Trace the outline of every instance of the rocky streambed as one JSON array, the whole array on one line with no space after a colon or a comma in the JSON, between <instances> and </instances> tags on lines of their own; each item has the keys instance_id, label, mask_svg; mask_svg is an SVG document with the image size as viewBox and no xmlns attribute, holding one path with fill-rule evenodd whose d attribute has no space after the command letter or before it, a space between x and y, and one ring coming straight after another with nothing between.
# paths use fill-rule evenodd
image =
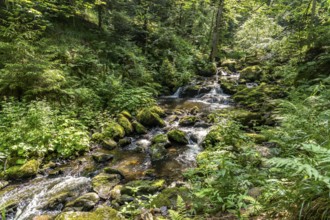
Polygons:
<instances>
[{"instance_id":1,"label":"rocky streambed","mask_svg":"<svg viewBox=\"0 0 330 220\"><path fill-rule=\"evenodd\" d=\"M221 109L231 107L230 96L223 93L219 83L220 76L232 79L234 84L238 77L237 73L230 75L224 72L218 71L216 76L202 78L183 88L179 88L177 92L171 96L159 98L159 105L163 108L153 111L149 110L152 116L137 115L144 126L151 122L148 130L133 120L133 127L137 134L131 136L121 137L117 144L107 139L102 147L97 144L92 151L87 154L67 163L60 161L51 162L39 168L38 161L34 160L24 167L20 167L19 174L13 172L11 180L16 178L23 179L24 175L37 173L36 177L22 182L14 182L0 181L0 210L7 219L21 220L30 219L40 220L51 219L121 219L134 213L140 204L148 203L149 197L153 197L151 207L156 207L151 210L146 207L142 212L144 216L167 215L167 210L175 205L177 195L186 196L189 187L183 180L182 173L187 169L195 166L196 155L203 150L201 144L213 125L207 117L210 112ZM119 120L125 121L132 120L131 116L123 114Z\"/></svg>"}]
</instances>

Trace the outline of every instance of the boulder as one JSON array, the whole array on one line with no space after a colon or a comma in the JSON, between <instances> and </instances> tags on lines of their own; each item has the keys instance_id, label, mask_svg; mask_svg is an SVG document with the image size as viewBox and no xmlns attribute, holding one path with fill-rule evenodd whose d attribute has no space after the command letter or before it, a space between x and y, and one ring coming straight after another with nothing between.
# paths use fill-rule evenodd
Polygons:
<instances>
[{"instance_id":1,"label":"boulder","mask_svg":"<svg viewBox=\"0 0 330 220\"><path fill-rule=\"evenodd\" d=\"M161 179L159 180L152 181L150 180L138 180L132 181L123 186L123 187L121 190L121 194L124 194L132 196L144 194L152 194L162 190L165 188L165 180Z\"/></svg>"},{"instance_id":2,"label":"boulder","mask_svg":"<svg viewBox=\"0 0 330 220\"><path fill-rule=\"evenodd\" d=\"M153 144L150 148L150 153L151 159L152 161L156 161L161 160L167 157L167 151L165 147L165 144L163 143L157 143Z\"/></svg>"},{"instance_id":3,"label":"boulder","mask_svg":"<svg viewBox=\"0 0 330 220\"><path fill-rule=\"evenodd\" d=\"M7 179L14 179L12 180L30 178L35 176L37 175L40 163L36 160L34 159L29 161L28 161L22 166L21 167L17 166L11 167L7 169L5 173Z\"/></svg>"},{"instance_id":4,"label":"boulder","mask_svg":"<svg viewBox=\"0 0 330 220\"><path fill-rule=\"evenodd\" d=\"M125 135L125 131L123 127L119 124L117 122L111 121L109 122L107 122L103 128L103 132L104 138L108 138L112 139L117 140L124 137Z\"/></svg>"},{"instance_id":5,"label":"boulder","mask_svg":"<svg viewBox=\"0 0 330 220\"><path fill-rule=\"evenodd\" d=\"M119 214L119 212L114 209L113 209L110 207L103 206L96 209L95 211L91 212L64 212L59 215L54 219L57 220L111 220L124 220L125 218Z\"/></svg>"},{"instance_id":6,"label":"boulder","mask_svg":"<svg viewBox=\"0 0 330 220\"><path fill-rule=\"evenodd\" d=\"M165 189L160 193L152 200L151 205L152 206L159 208L166 206L167 207L173 209L177 208L177 202L178 194L186 203L189 199L189 189L185 187L176 187L172 188L169 188Z\"/></svg>"},{"instance_id":7,"label":"boulder","mask_svg":"<svg viewBox=\"0 0 330 220\"><path fill-rule=\"evenodd\" d=\"M164 134L158 134L154 136L151 141L153 144L160 143L167 143L168 141L168 139L166 135Z\"/></svg>"},{"instance_id":8,"label":"boulder","mask_svg":"<svg viewBox=\"0 0 330 220\"><path fill-rule=\"evenodd\" d=\"M147 130L143 125L136 121L135 120L132 124L132 125L134 129L137 134L146 134L147 132Z\"/></svg>"},{"instance_id":9,"label":"boulder","mask_svg":"<svg viewBox=\"0 0 330 220\"><path fill-rule=\"evenodd\" d=\"M93 209L95 205L99 202L100 198L99 197L96 193L92 192L85 194L70 202L65 205L65 207L64 211L88 211Z\"/></svg>"},{"instance_id":10,"label":"boulder","mask_svg":"<svg viewBox=\"0 0 330 220\"><path fill-rule=\"evenodd\" d=\"M133 118L131 114L127 111L123 111L119 114L125 117L130 120Z\"/></svg>"},{"instance_id":11,"label":"boulder","mask_svg":"<svg viewBox=\"0 0 330 220\"><path fill-rule=\"evenodd\" d=\"M94 191L97 192L100 197L104 199L109 199L111 194L111 191L113 187L120 183L120 175L116 174L112 174L102 173L93 178L92 181L92 186Z\"/></svg>"},{"instance_id":12,"label":"boulder","mask_svg":"<svg viewBox=\"0 0 330 220\"><path fill-rule=\"evenodd\" d=\"M102 163L110 160L114 158L115 157L111 154L109 154L101 152L97 152L92 155L92 156L95 161L99 163Z\"/></svg>"},{"instance_id":13,"label":"boulder","mask_svg":"<svg viewBox=\"0 0 330 220\"><path fill-rule=\"evenodd\" d=\"M124 137L126 138L123 138L118 141L118 145L121 147L124 147L132 143L132 139L128 137Z\"/></svg>"},{"instance_id":14,"label":"boulder","mask_svg":"<svg viewBox=\"0 0 330 220\"><path fill-rule=\"evenodd\" d=\"M169 131L167 134L167 136L170 142L173 143L180 144L184 144L184 145L188 144L188 140L186 136L185 132L182 131L178 129L176 129Z\"/></svg>"},{"instance_id":15,"label":"boulder","mask_svg":"<svg viewBox=\"0 0 330 220\"><path fill-rule=\"evenodd\" d=\"M193 126L196 122L199 119L195 116L186 116L182 118L179 121L179 125L182 126Z\"/></svg>"},{"instance_id":16,"label":"boulder","mask_svg":"<svg viewBox=\"0 0 330 220\"><path fill-rule=\"evenodd\" d=\"M109 139L105 139L103 140L103 144L102 146L107 149L110 150L112 150L116 148L117 146L117 142L112 139L108 138Z\"/></svg>"},{"instance_id":17,"label":"boulder","mask_svg":"<svg viewBox=\"0 0 330 220\"><path fill-rule=\"evenodd\" d=\"M145 108L140 111L139 112L137 116L138 121L143 125L145 126L152 127L157 127L155 126L163 127L166 125L164 121L162 120L158 114L154 112L149 109Z\"/></svg>"},{"instance_id":18,"label":"boulder","mask_svg":"<svg viewBox=\"0 0 330 220\"><path fill-rule=\"evenodd\" d=\"M129 120L123 115L120 114L117 119L119 125L120 125L124 128L126 136L128 134L131 134L133 131L133 127Z\"/></svg>"},{"instance_id":19,"label":"boulder","mask_svg":"<svg viewBox=\"0 0 330 220\"><path fill-rule=\"evenodd\" d=\"M161 107L157 106L151 106L153 107L149 108L150 111L154 113L155 113L161 117L165 117L166 113L165 115L165 112Z\"/></svg>"}]
</instances>

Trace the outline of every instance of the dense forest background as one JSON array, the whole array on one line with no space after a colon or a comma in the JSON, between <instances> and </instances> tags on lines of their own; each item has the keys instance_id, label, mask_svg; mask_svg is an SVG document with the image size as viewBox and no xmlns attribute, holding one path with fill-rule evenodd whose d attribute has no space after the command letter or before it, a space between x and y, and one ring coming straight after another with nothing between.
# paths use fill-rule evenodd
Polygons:
<instances>
[{"instance_id":1,"label":"dense forest background","mask_svg":"<svg viewBox=\"0 0 330 220\"><path fill-rule=\"evenodd\" d=\"M190 206L184 205L181 196L178 202L182 205L172 213L174 220L213 215L220 211L239 217L266 215L270 218L315 219L330 219L330 175L329 171L330 159L330 0L165 0L94 0L1 0L0 5L0 164L3 177L15 171L33 157L44 164L57 158L70 159L90 150L92 143L103 141L104 136L120 136L130 133L130 127L119 113L126 111L136 117L140 109L157 106L157 96L171 94L197 77L215 75L218 66L229 72L241 72L241 83L258 82L258 86L251 89L221 83L224 91L231 94L235 102L250 118L246 121L232 117L230 112L213 113L210 117L216 126L207 137L204 146L206 150L198 157L198 166L186 174L186 178L193 186L190 195L197 197ZM255 149L257 141L272 144L273 156L264 161ZM261 191L257 196L247 195L251 188ZM232 120L223 123L224 114ZM114 129L119 123L126 130ZM252 137L245 132L258 134Z\"/></svg>"}]
</instances>

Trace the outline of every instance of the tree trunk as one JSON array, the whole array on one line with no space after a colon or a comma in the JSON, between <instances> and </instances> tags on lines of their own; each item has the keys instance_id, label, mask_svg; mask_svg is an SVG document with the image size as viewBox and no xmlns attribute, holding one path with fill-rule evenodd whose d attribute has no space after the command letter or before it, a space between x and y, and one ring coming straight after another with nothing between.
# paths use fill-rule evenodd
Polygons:
<instances>
[{"instance_id":1,"label":"tree trunk","mask_svg":"<svg viewBox=\"0 0 330 220\"><path fill-rule=\"evenodd\" d=\"M219 36L221 22L224 4L224 0L219 0L219 3L216 17L215 26L213 30L213 35L211 49L210 57L210 61L214 61L216 56L218 52L218 48Z\"/></svg>"}]
</instances>

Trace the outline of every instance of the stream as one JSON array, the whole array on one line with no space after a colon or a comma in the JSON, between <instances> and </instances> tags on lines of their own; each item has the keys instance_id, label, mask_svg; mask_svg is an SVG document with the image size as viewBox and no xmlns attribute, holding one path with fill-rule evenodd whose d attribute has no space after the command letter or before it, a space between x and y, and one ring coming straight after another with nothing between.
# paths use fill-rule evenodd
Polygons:
<instances>
[{"instance_id":1,"label":"stream","mask_svg":"<svg viewBox=\"0 0 330 220\"><path fill-rule=\"evenodd\" d=\"M173 182L182 180L182 173L188 168L196 166L196 155L202 151L201 143L210 130L212 125L207 122L206 118L209 112L233 106L229 96L223 93L219 83L219 77L234 78L238 78L240 75L229 75L218 70L216 76L207 78L201 78L184 87L180 87L173 95L169 96L160 97L158 103L165 111L167 115L165 119L166 127L162 128L156 128L149 130L147 134L138 136L129 137L130 142L127 146L110 151L98 148L96 148L91 152L68 163L64 163L58 162L55 169L44 170L35 178L26 182L10 184L0 191L0 209L6 211L6 218L9 220L28 220L40 215L48 215L55 216L63 211L65 203L89 192L93 192L92 183L92 178L101 172L104 167L110 167L120 172L125 178L122 182L126 183L138 179L166 179L166 181ZM188 144L182 147L170 146L167 150L167 157L161 160L153 161L149 152L152 137L159 134L165 134L170 130L175 128L180 129L186 133L188 138ZM114 159L103 163L96 163L93 159L94 153L112 154ZM191 125L180 125L179 120L187 116L194 116L198 117L197 122ZM191 87L200 88L191 91ZM101 200L101 203L106 201Z\"/></svg>"}]
</instances>

